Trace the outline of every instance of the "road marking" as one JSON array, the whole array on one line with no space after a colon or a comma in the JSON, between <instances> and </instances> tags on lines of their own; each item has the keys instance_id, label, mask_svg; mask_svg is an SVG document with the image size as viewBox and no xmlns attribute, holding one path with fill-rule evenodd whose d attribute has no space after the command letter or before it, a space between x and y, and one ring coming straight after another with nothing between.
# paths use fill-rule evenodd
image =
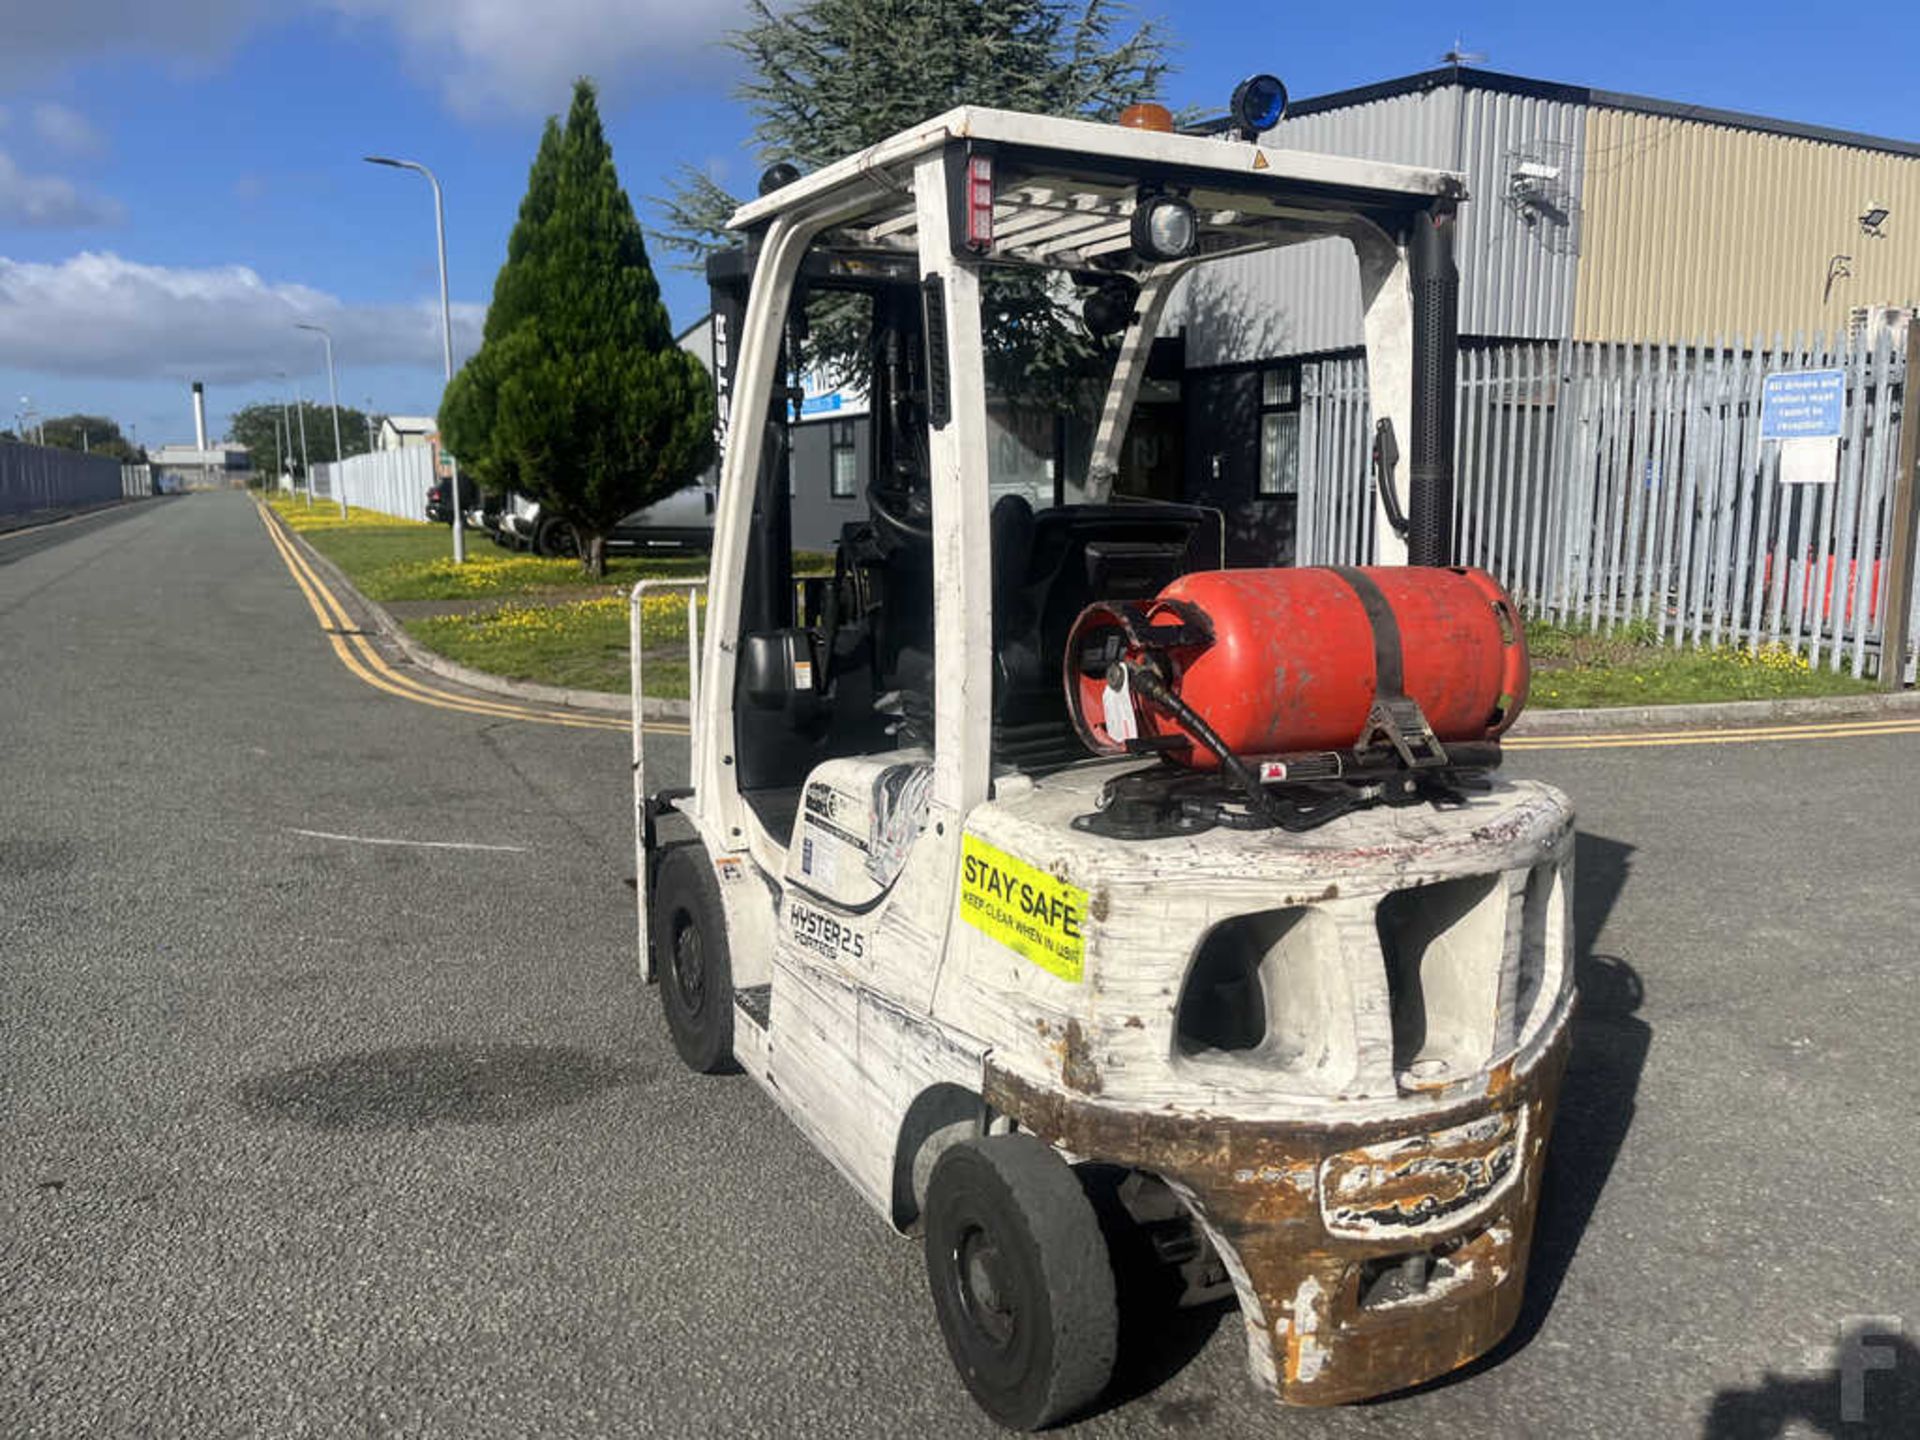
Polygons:
<instances>
[{"instance_id":1,"label":"road marking","mask_svg":"<svg viewBox=\"0 0 1920 1440\"><path fill-rule=\"evenodd\" d=\"M470 842L427 841L396 838L358 836L290 827L290 833L306 837L368 845L467 851L501 852L521 854L530 853L528 847Z\"/></svg>"},{"instance_id":2,"label":"road marking","mask_svg":"<svg viewBox=\"0 0 1920 1440\"><path fill-rule=\"evenodd\" d=\"M342 604L261 505L259 517L342 665L370 686L399 698L437 708L498 719L510 719L573 728L630 731L630 722L616 717L564 712L503 700L484 699L439 690L395 670L351 620ZM654 721L645 727L649 733L690 734L688 725Z\"/></svg>"},{"instance_id":3,"label":"road marking","mask_svg":"<svg viewBox=\"0 0 1920 1440\"><path fill-rule=\"evenodd\" d=\"M1747 727L1721 730L1624 732L1580 735L1516 737L1502 740L1503 749L1515 751L1585 749L1650 748L1714 744L1768 743L1920 733L1920 717L1900 719L1870 719L1765 727Z\"/></svg>"}]
</instances>

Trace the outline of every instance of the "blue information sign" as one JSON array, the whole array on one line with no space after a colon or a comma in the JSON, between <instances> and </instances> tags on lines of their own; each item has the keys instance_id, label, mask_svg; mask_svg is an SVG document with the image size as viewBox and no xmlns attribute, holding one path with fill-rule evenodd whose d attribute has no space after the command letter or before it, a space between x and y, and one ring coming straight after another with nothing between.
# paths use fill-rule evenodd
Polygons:
<instances>
[{"instance_id":1,"label":"blue information sign","mask_svg":"<svg viewBox=\"0 0 1920 1440\"><path fill-rule=\"evenodd\" d=\"M1836 369L1772 374L1764 379L1761 425L1761 438L1777 440L1838 437L1842 434L1845 397L1845 372Z\"/></svg>"}]
</instances>

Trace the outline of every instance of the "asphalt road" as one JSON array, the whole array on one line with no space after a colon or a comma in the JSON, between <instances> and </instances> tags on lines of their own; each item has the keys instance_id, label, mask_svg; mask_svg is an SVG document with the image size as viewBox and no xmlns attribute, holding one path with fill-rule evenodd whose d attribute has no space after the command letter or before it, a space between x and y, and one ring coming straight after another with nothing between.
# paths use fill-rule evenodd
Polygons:
<instances>
[{"instance_id":1,"label":"asphalt road","mask_svg":"<svg viewBox=\"0 0 1920 1440\"><path fill-rule=\"evenodd\" d=\"M987 1435L952 1372L929 1310L916 1246L891 1235L747 1080L684 1074L634 970L625 737L427 707L375 690L341 666L247 500L223 495L148 502L0 547L0 1435ZM1582 812L1578 906L1584 1007L1556 1139L1526 1318L1492 1361L1417 1394L1344 1411L1276 1413L1248 1389L1236 1317L1216 1308L1152 1333L1112 1404L1075 1433L1350 1437L1920 1434L1920 1105L1912 1079L1920 734L1780 744L1527 753L1513 767L1564 786ZM1835 1342L1880 1316L1863 1347L1865 1422L1843 1424Z\"/></svg>"}]
</instances>

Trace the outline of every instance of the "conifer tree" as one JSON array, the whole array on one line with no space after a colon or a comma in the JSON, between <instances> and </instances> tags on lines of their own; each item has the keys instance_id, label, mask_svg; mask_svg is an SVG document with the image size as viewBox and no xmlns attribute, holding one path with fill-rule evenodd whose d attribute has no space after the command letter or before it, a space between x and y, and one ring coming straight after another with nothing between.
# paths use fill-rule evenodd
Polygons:
<instances>
[{"instance_id":1,"label":"conifer tree","mask_svg":"<svg viewBox=\"0 0 1920 1440\"><path fill-rule=\"evenodd\" d=\"M590 81L577 82L566 125L547 121L483 331L483 345L448 386L439 415L447 445L489 490L517 489L573 525L587 570L603 575L606 534L620 518L689 484L712 459L715 411L711 383L699 359L677 347L632 205L619 183Z\"/></svg>"}]
</instances>

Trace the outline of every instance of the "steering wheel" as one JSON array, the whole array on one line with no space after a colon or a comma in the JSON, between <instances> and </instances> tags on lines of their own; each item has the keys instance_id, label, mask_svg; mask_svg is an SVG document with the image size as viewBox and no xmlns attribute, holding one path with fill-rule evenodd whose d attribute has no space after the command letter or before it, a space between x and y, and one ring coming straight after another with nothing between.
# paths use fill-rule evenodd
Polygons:
<instances>
[{"instance_id":1,"label":"steering wheel","mask_svg":"<svg viewBox=\"0 0 1920 1440\"><path fill-rule=\"evenodd\" d=\"M905 476L886 481L876 478L868 484L867 498L871 512L884 544L891 548L910 544L927 545L932 541L931 495L927 487L913 485Z\"/></svg>"}]
</instances>

